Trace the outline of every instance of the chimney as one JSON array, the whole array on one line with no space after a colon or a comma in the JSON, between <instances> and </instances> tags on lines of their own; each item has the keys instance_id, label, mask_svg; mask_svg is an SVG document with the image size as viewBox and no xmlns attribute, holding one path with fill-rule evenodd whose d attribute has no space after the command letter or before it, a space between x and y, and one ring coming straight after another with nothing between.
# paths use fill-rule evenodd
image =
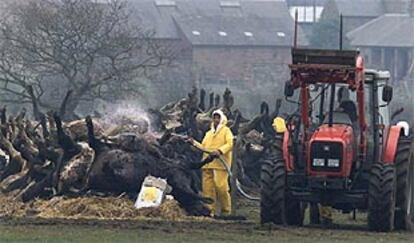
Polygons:
<instances>
[{"instance_id":1,"label":"chimney","mask_svg":"<svg viewBox=\"0 0 414 243\"><path fill-rule=\"evenodd\" d=\"M385 13L408 13L412 2L412 0L383 0L384 10L385 8Z\"/></svg>"}]
</instances>

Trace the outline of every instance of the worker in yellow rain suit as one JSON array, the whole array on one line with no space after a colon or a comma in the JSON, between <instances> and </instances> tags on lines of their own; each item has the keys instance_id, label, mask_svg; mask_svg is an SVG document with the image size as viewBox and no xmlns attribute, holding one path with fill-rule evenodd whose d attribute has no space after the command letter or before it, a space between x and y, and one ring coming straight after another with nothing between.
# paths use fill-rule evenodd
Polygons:
<instances>
[{"instance_id":1,"label":"worker in yellow rain suit","mask_svg":"<svg viewBox=\"0 0 414 243\"><path fill-rule=\"evenodd\" d=\"M322 224L327 225L333 224L332 223L333 219L332 218L332 208L329 206L324 206L320 205L319 208L319 212L321 219ZM273 121L273 123L272 125L275 131L279 134L283 133L287 130L286 125L286 123L284 119L280 117L276 117Z\"/></svg>"},{"instance_id":2,"label":"worker in yellow rain suit","mask_svg":"<svg viewBox=\"0 0 414 243\"><path fill-rule=\"evenodd\" d=\"M196 146L207 151L211 152L210 155L206 154L203 155L203 160L207 158L207 156L212 156L216 159L202 167L202 186L203 196L213 199L213 203L207 205L210 211L212 216L216 215L217 201L220 203L221 209L221 215L231 215L231 199L229 190L230 190L227 171L221 162L216 157L221 156L226 162L228 167L231 168L233 143L233 135L230 129L226 126L227 122L227 118L221 110L217 110L213 112L213 121L210 129L205 135L202 142L200 143L194 140L191 142Z\"/></svg>"}]
</instances>

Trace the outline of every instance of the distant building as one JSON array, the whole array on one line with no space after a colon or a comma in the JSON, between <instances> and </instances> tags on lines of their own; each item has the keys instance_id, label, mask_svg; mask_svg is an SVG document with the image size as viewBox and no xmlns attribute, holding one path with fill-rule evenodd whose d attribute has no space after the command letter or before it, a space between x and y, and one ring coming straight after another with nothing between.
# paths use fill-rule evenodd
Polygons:
<instances>
[{"instance_id":1,"label":"distant building","mask_svg":"<svg viewBox=\"0 0 414 243\"><path fill-rule=\"evenodd\" d=\"M213 91L221 91L226 87L230 87L235 94L242 97L247 95L252 97L246 106L254 106L267 97L274 98L277 92L280 92L280 83L288 78L289 74L288 66L290 62L294 31L294 22L289 12L287 3L283 0L156 0L130 0L135 9L135 13L145 27L152 28L155 32L154 37L180 46L183 50L182 54L176 64L179 68L171 68L163 70L160 81L160 89L165 89L165 94L172 93L173 89L186 92L194 85ZM299 28L298 45L307 45L307 40L302 30ZM175 98L177 97L158 97L162 99Z\"/></svg>"},{"instance_id":2,"label":"distant building","mask_svg":"<svg viewBox=\"0 0 414 243\"><path fill-rule=\"evenodd\" d=\"M372 20L348 33L347 36L350 40L353 47L360 47L366 57L367 65L375 68L391 70L392 81L397 82L403 79L414 79L414 1L409 0L403 1L394 0L384 1L385 10L385 14L377 18Z\"/></svg>"},{"instance_id":3,"label":"distant building","mask_svg":"<svg viewBox=\"0 0 414 243\"><path fill-rule=\"evenodd\" d=\"M320 18L335 18L339 19L342 13L343 18L344 34L380 16L385 13L384 0L328 0L322 13Z\"/></svg>"}]
</instances>

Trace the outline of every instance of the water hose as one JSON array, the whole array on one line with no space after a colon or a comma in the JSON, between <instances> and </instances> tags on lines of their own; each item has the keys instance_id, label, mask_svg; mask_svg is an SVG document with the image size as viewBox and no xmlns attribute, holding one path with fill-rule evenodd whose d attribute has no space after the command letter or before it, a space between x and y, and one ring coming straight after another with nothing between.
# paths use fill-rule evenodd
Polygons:
<instances>
[{"instance_id":1,"label":"water hose","mask_svg":"<svg viewBox=\"0 0 414 243\"><path fill-rule=\"evenodd\" d=\"M256 201L260 201L260 197L255 197L250 195L242 189L241 184L238 179L238 178L235 179L236 183L236 187L240 194L243 196L247 199ZM233 177L233 175L228 165L222 155L220 155L218 156L218 160L219 160L226 170L231 180ZM210 152L206 151L197 147L199 149L203 152L208 154L212 153ZM197 146L193 146L195 147Z\"/></svg>"},{"instance_id":2,"label":"water hose","mask_svg":"<svg viewBox=\"0 0 414 243\"><path fill-rule=\"evenodd\" d=\"M240 181L239 181L238 178L235 179L236 183L236 187L240 194L246 198L247 199L256 201L260 201L260 197L255 197L250 195L242 189ZM221 154L220 156L219 154L218 159L225 168L230 178L231 180L233 176L233 175L225 160ZM209 153L205 151L204 151L202 152Z\"/></svg>"},{"instance_id":3,"label":"water hose","mask_svg":"<svg viewBox=\"0 0 414 243\"><path fill-rule=\"evenodd\" d=\"M260 197L257 197L249 195L248 193L244 191L239 180L236 177L236 187L239 193L244 197L249 200L258 201L260 201ZM231 180L233 177L233 175L230 168L225 160L221 154L220 156L219 154L218 159L220 162L224 167L230 178ZM192 146L198 150L202 152L207 154L211 154L212 152L196 146L192 143L191 144ZM182 135L177 134L171 134L173 135L184 139L187 137Z\"/></svg>"}]
</instances>

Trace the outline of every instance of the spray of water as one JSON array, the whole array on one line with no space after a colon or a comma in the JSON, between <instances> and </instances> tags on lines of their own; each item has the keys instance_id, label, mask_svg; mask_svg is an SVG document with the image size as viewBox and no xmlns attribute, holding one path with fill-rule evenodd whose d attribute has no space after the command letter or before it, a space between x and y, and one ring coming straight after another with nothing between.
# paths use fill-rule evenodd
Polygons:
<instances>
[{"instance_id":1,"label":"spray of water","mask_svg":"<svg viewBox=\"0 0 414 243\"><path fill-rule=\"evenodd\" d=\"M114 104L110 104L105 107L101 121L102 125L106 127L123 126L127 126L131 130L137 130L133 132L142 133L152 133L153 129L151 127L151 120L148 114L139 104L128 101L124 101Z\"/></svg>"}]
</instances>

